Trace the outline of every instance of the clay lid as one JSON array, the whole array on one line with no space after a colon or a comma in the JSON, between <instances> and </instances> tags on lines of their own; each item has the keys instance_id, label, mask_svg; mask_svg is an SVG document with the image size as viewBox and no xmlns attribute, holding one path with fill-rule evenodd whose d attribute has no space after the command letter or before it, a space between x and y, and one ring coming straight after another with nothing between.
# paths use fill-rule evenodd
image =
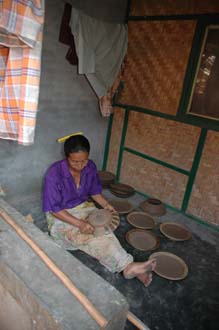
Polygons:
<instances>
[{"instance_id":1,"label":"clay lid","mask_svg":"<svg viewBox=\"0 0 219 330\"><path fill-rule=\"evenodd\" d=\"M172 222L165 222L167 223L162 223L160 226L160 231L167 237L172 240L178 241L182 241L190 239L192 236L190 231L185 227L180 224Z\"/></svg>"},{"instance_id":2,"label":"clay lid","mask_svg":"<svg viewBox=\"0 0 219 330\"><path fill-rule=\"evenodd\" d=\"M119 214L126 214L132 211L133 209L133 208L132 204L127 201L119 200L113 199L115 200L110 200L109 202L115 209Z\"/></svg>"},{"instance_id":3,"label":"clay lid","mask_svg":"<svg viewBox=\"0 0 219 330\"><path fill-rule=\"evenodd\" d=\"M140 229L132 229L126 233L126 239L130 245L131 245L135 248L142 251L147 251L156 249L159 245L159 239L153 234L149 231L144 230Z\"/></svg>"},{"instance_id":4,"label":"clay lid","mask_svg":"<svg viewBox=\"0 0 219 330\"><path fill-rule=\"evenodd\" d=\"M137 228L144 229L151 229L155 227L155 223L154 219L150 216L143 212L142 212L134 211L136 212L132 212L127 215L127 221L132 225Z\"/></svg>"},{"instance_id":5,"label":"clay lid","mask_svg":"<svg viewBox=\"0 0 219 330\"><path fill-rule=\"evenodd\" d=\"M139 206L145 212L155 216L161 216L165 214L166 212L166 210L164 204L158 199L152 198L150 198L140 203Z\"/></svg>"},{"instance_id":6,"label":"clay lid","mask_svg":"<svg viewBox=\"0 0 219 330\"><path fill-rule=\"evenodd\" d=\"M181 258L174 254L166 252L156 252L151 255L150 255L149 259L151 259L156 258L157 262L156 268L155 268L154 272L160 276L167 279L172 280L180 280L185 278L188 274L188 268L185 262Z\"/></svg>"}]
</instances>

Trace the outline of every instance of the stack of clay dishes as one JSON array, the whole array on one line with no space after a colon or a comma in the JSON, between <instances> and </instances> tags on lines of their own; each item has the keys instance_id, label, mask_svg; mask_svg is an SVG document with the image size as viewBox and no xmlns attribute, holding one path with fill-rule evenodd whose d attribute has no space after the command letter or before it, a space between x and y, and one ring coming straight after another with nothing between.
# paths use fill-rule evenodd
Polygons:
<instances>
[{"instance_id":1,"label":"stack of clay dishes","mask_svg":"<svg viewBox=\"0 0 219 330\"><path fill-rule=\"evenodd\" d=\"M103 188L109 188L111 184L115 182L115 175L113 173L106 171L98 171L99 177Z\"/></svg>"},{"instance_id":2,"label":"stack of clay dishes","mask_svg":"<svg viewBox=\"0 0 219 330\"><path fill-rule=\"evenodd\" d=\"M126 214L130 213L133 209L133 205L129 202L124 200L114 199L112 200L109 201L109 202L115 209L119 214Z\"/></svg>"},{"instance_id":3,"label":"stack of clay dishes","mask_svg":"<svg viewBox=\"0 0 219 330\"><path fill-rule=\"evenodd\" d=\"M118 183L113 183L111 184L110 185L110 189L111 193L120 198L127 198L133 195L135 192L134 188L126 184Z\"/></svg>"},{"instance_id":4,"label":"stack of clay dishes","mask_svg":"<svg viewBox=\"0 0 219 330\"><path fill-rule=\"evenodd\" d=\"M100 236L111 232L115 230L119 225L120 222L119 217L119 216L115 214L111 214L109 211L102 209L96 209L89 215L88 220L88 221L95 229L94 235L96 236Z\"/></svg>"},{"instance_id":5,"label":"stack of clay dishes","mask_svg":"<svg viewBox=\"0 0 219 330\"><path fill-rule=\"evenodd\" d=\"M153 216L161 216L165 214L166 212L166 210L164 204L158 199L152 198L150 198L140 203L139 206L143 211Z\"/></svg>"}]
</instances>

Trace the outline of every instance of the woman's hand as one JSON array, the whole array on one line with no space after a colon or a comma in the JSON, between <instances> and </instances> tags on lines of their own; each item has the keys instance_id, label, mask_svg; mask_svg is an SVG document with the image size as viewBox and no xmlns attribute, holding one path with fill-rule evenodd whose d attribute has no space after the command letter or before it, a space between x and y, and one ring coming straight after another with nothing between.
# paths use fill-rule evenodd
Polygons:
<instances>
[{"instance_id":1,"label":"woman's hand","mask_svg":"<svg viewBox=\"0 0 219 330\"><path fill-rule=\"evenodd\" d=\"M92 225L85 221L81 221L81 223L79 227L80 232L84 234L92 234L94 231L94 227Z\"/></svg>"},{"instance_id":2,"label":"woman's hand","mask_svg":"<svg viewBox=\"0 0 219 330\"><path fill-rule=\"evenodd\" d=\"M104 209L110 211L112 213L116 213L117 214L118 213L112 205L107 202L107 203L104 207Z\"/></svg>"}]
</instances>

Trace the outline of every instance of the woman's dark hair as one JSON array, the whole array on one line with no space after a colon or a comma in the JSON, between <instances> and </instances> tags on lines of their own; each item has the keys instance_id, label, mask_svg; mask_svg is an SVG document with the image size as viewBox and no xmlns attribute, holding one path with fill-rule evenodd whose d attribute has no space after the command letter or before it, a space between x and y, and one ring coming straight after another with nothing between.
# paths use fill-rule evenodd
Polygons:
<instances>
[{"instance_id":1,"label":"woman's dark hair","mask_svg":"<svg viewBox=\"0 0 219 330\"><path fill-rule=\"evenodd\" d=\"M81 135L75 135L70 137L65 141L64 146L64 152L66 157L69 157L70 154L82 151L90 153L90 144L88 140L85 136Z\"/></svg>"}]
</instances>

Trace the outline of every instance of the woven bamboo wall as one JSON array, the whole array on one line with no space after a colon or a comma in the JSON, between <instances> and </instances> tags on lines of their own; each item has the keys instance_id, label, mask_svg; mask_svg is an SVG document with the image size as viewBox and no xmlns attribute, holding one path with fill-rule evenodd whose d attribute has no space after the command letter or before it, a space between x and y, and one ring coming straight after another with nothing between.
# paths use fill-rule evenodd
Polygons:
<instances>
[{"instance_id":1,"label":"woven bamboo wall","mask_svg":"<svg viewBox=\"0 0 219 330\"><path fill-rule=\"evenodd\" d=\"M107 164L107 170L110 171L115 174L117 169L118 158L120 145L121 140L121 136L123 124L124 116L124 110L119 108L115 108L114 111L114 118L111 133L110 143L109 150L109 154Z\"/></svg>"},{"instance_id":2,"label":"woven bamboo wall","mask_svg":"<svg viewBox=\"0 0 219 330\"><path fill-rule=\"evenodd\" d=\"M118 101L125 104L133 105L164 113L175 115L177 112L181 95L184 78L190 52L196 24L196 21L158 21L152 22L148 21L134 22L130 21L128 25L129 31L129 39L128 50L123 74L122 78L125 82L125 86Z\"/></svg>"},{"instance_id":3,"label":"woven bamboo wall","mask_svg":"<svg viewBox=\"0 0 219 330\"><path fill-rule=\"evenodd\" d=\"M121 182L127 183L133 186L137 190L145 192L151 196L161 199L164 202L173 206L180 208L183 198L188 178L184 175L178 173L170 169L164 167L158 164L153 163L149 161L136 156L125 151L122 164L121 177Z\"/></svg>"},{"instance_id":4,"label":"woven bamboo wall","mask_svg":"<svg viewBox=\"0 0 219 330\"><path fill-rule=\"evenodd\" d=\"M219 152L218 154L219 146L219 132L209 131L207 137L198 173L195 182L189 204L188 211L191 214L206 220L211 223L219 225Z\"/></svg>"},{"instance_id":5,"label":"woven bamboo wall","mask_svg":"<svg viewBox=\"0 0 219 330\"><path fill-rule=\"evenodd\" d=\"M182 94L182 89L196 25L196 20L148 21L129 21L129 45L123 72L124 88L119 98L118 102L131 106L131 105L152 110L156 112L168 114L173 116L177 115L179 104ZM125 146L183 169L190 170L193 162L200 134L200 128L174 121L130 110L126 137ZM124 151L121 169L120 181L129 184L147 195L153 196L168 204L181 209L188 180L187 176L163 166ZM189 203L187 212L209 223L219 225L219 172L218 167L219 157L216 151L219 149L219 134L209 130L206 143ZM131 15L162 15L212 13L219 12L219 1L202 0L198 1L192 0L178 0L174 1L166 0L132 0L132 8ZM115 173L117 167L122 128L122 122L124 118L124 110L116 109L115 110L107 169Z\"/></svg>"},{"instance_id":6,"label":"woven bamboo wall","mask_svg":"<svg viewBox=\"0 0 219 330\"><path fill-rule=\"evenodd\" d=\"M165 119L136 112L131 112L129 116L129 121L125 143L126 146L133 149L156 158L160 160L190 171L192 165L200 133L200 128Z\"/></svg>"},{"instance_id":7,"label":"woven bamboo wall","mask_svg":"<svg viewBox=\"0 0 219 330\"><path fill-rule=\"evenodd\" d=\"M131 8L130 15L136 16L164 15L187 14L191 14L212 13L219 12L219 1L217 0L159 0L131 0Z\"/></svg>"}]
</instances>

